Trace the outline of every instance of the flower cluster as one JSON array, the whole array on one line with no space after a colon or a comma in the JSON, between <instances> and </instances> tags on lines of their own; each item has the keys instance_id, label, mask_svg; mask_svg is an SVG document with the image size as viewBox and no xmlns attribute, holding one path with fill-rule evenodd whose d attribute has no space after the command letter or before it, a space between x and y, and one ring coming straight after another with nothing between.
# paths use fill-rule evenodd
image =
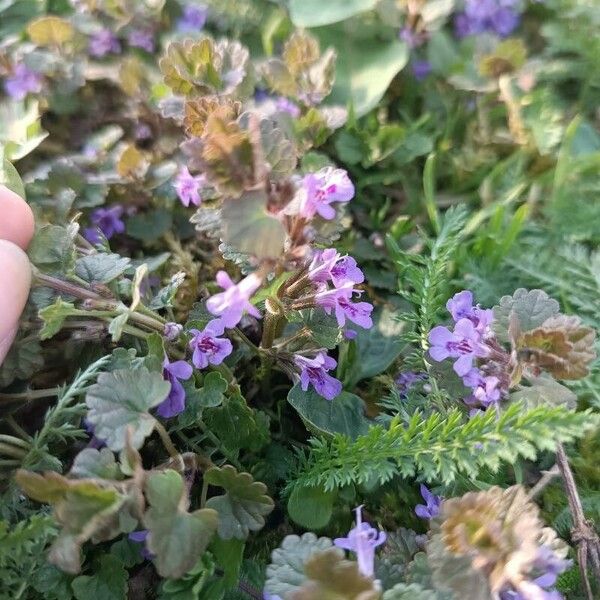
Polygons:
<instances>
[{"instance_id":1,"label":"flower cluster","mask_svg":"<svg viewBox=\"0 0 600 600\"><path fill-rule=\"evenodd\" d=\"M119 53L121 50L121 45L115 34L109 28L103 28L94 33L89 40L88 50L90 55L97 58L103 57L110 53L115 54Z\"/></svg>"},{"instance_id":2,"label":"flower cluster","mask_svg":"<svg viewBox=\"0 0 600 600\"><path fill-rule=\"evenodd\" d=\"M443 326L438 326L432 329L429 335L430 348L429 353L432 359L439 362L449 358L455 359L453 367L457 375L461 377L465 386L471 389L472 393L465 401L468 405L487 407L498 402L502 394L500 379L479 369L474 363L478 360L488 357L492 351L490 345L493 335L491 328L494 312L490 309L483 309L473 305L473 293L465 290L457 294L447 302L446 306L455 323L453 330Z\"/></svg>"},{"instance_id":3,"label":"flower cluster","mask_svg":"<svg viewBox=\"0 0 600 600\"><path fill-rule=\"evenodd\" d=\"M374 574L375 549L385 543L387 536L385 532L377 530L368 523L362 521L362 506L356 507L356 524L354 528L350 530L347 537L334 539L334 544L343 549L352 551L356 553L359 571L365 576L372 578Z\"/></svg>"},{"instance_id":4,"label":"flower cluster","mask_svg":"<svg viewBox=\"0 0 600 600\"><path fill-rule=\"evenodd\" d=\"M463 12L459 13L455 20L455 29L457 36L462 37L488 32L494 33L504 38L509 35L518 27L520 20L520 15L518 10L519 0L466 0Z\"/></svg>"},{"instance_id":5,"label":"flower cluster","mask_svg":"<svg viewBox=\"0 0 600 600\"><path fill-rule=\"evenodd\" d=\"M371 316L374 307L368 302L352 302L353 295L361 295L362 290L358 290L354 286L364 281L364 275L353 258L346 255L342 256L334 249L327 249L316 253L309 266L307 275L308 279L316 285L316 291L313 297L316 305L322 307L328 315L334 313L339 326L343 327L347 320L363 328L371 328L373 323ZM328 287L328 282L332 283L333 287Z\"/></svg>"},{"instance_id":6,"label":"flower cluster","mask_svg":"<svg viewBox=\"0 0 600 600\"><path fill-rule=\"evenodd\" d=\"M177 22L177 30L181 33L193 33L202 30L206 22L208 14L208 7L201 5L189 4L184 7L182 15Z\"/></svg>"}]
</instances>

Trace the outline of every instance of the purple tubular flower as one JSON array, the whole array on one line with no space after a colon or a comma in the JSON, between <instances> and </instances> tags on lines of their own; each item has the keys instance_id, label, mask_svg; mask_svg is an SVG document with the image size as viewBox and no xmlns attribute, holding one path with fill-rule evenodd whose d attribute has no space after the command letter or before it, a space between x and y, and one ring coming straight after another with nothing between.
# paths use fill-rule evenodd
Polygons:
<instances>
[{"instance_id":1,"label":"purple tubular flower","mask_svg":"<svg viewBox=\"0 0 600 600\"><path fill-rule=\"evenodd\" d=\"M184 7L182 15L177 23L177 30L182 33L190 33L202 30L206 22L208 14L208 7L201 5L189 4Z\"/></svg>"},{"instance_id":2,"label":"purple tubular flower","mask_svg":"<svg viewBox=\"0 0 600 600\"><path fill-rule=\"evenodd\" d=\"M464 11L455 17L455 32L458 37L464 37L485 32L491 32L503 37L510 35L519 25L520 19L516 0L465 0Z\"/></svg>"},{"instance_id":3,"label":"purple tubular flower","mask_svg":"<svg viewBox=\"0 0 600 600\"><path fill-rule=\"evenodd\" d=\"M119 41L113 32L106 28L103 28L93 34L90 38L88 48L90 55L99 58L111 53L118 54L121 50L121 46Z\"/></svg>"},{"instance_id":4,"label":"purple tubular flower","mask_svg":"<svg viewBox=\"0 0 600 600\"><path fill-rule=\"evenodd\" d=\"M189 347L193 352L192 361L195 367L199 369L206 368L209 364L216 365L221 364L226 357L230 355L233 349L230 339L217 337L225 332L223 324L220 320L213 320L207 324L203 331L193 329L189 330L193 337L189 343Z\"/></svg>"},{"instance_id":5,"label":"purple tubular flower","mask_svg":"<svg viewBox=\"0 0 600 600\"><path fill-rule=\"evenodd\" d=\"M354 196L354 187L345 170L326 167L317 172L309 174L304 177L300 209L300 214L309 220L317 214L327 220L335 218L335 209L330 205L335 202L349 202Z\"/></svg>"},{"instance_id":6,"label":"purple tubular flower","mask_svg":"<svg viewBox=\"0 0 600 600\"><path fill-rule=\"evenodd\" d=\"M425 519L431 519L436 517L439 515L441 503L443 499L441 496L434 495L424 484L420 484L420 490L421 494L426 504L418 504L415 508L415 512L418 517Z\"/></svg>"},{"instance_id":7,"label":"purple tubular flower","mask_svg":"<svg viewBox=\"0 0 600 600\"><path fill-rule=\"evenodd\" d=\"M141 551L142 556L147 560L151 560L155 556L146 548L146 540L149 532L146 530L140 530L128 534L129 539L134 542L143 544Z\"/></svg>"},{"instance_id":8,"label":"purple tubular flower","mask_svg":"<svg viewBox=\"0 0 600 600\"><path fill-rule=\"evenodd\" d=\"M300 369L300 381L302 390L307 391L310 383L312 384L317 393L326 399L331 400L341 393L342 387L341 382L326 372L337 367L337 362L323 351L319 351L313 359L298 355L294 356L294 362Z\"/></svg>"},{"instance_id":9,"label":"purple tubular flower","mask_svg":"<svg viewBox=\"0 0 600 600\"><path fill-rule=\"evenodd\" d=\"M400 393L400 398L406 399L407 394L412 387L419 381L426 380L428 375L424 373L409 371L405 371L407 372L400 373L396 379L395 378L395 383Z\"/></svg>"},{"instance_id":10,"label":"purple tubular flower","mask_svg":"<svg viewBox=\"0 0 600 600\"><path fill-rule=\"evenodd\" d=\"M374 568L375 548L385 543L387 536L385 532L379 531L366 522L362 522L362 505L356 508L356 525L348 534L347 538L338 538L334 539L334 544L338 547L355 552L357 556L358 566L359 570L364 576L372 578L374 575Z\"/></svg>"},{"instance_id":11,"label":"purple tubular flower","mask_svg":"<svg viewBox=\"0 0 600 600\"><path fill-rule=\"evenodd\" d=\"M314 282L326 282L331 280L336 288L344 287L347 283L356 284L361 284L364 280L364 275L361 269L358 267L355 259L347 255L341 256L333 247L316 253L309 267L308 278Z\"/></svg>"},{"instance_id":12,"label":"purple tubular flower","mask_svg":"<svg viewBox=\"0 0 600 600\"><path fill-rule=\"evenodd\" d=\"M423 80L432 72L432 67L430 62L426 60L414 60L412 63L412 71L415 77L419 81Z\"/></svg>"},{"instance_id":13,"label":"purple tubular flower","mask_svg":"<svg viewBox=\"0 0 600 600\"><path fill-rule=\"evenodd\" d=\"M473 366L473 361L478 357L483 357L487 355L487 351L481 343L481 335L469 319L461 318L456 324L453 332L442 326L438 326L432 329L429 335L430 348L429 353L432 359L438 362L450 357L457 359L453 367L455 372L461 377L467 374Z\"/></svg>"},{"instance_id":14,"label":"purple tubular flower","mask_svg":"<svg viewBox=\"0 0 600 600\"><path fill-rule=\"evenodd\" d=\"M365 329L372 327L373 323L371 316L374 307L369 303L365 302L359 302L355 303L351 302L351 298L354 293L360 294L361 290L354 290L352 282L346 282L342 287L330 289L324 284L320 284L320 288L315 295L315 302L324 309L327 314L334 310L337 322L340 327L344 326L347 319Z\"/></svg>"},{"instance_id":15,"label":"purple tubular flower","mask_svg":"<svg viewBox=\"0 0 600 600\"><path fill-rule=\"evenodd\" d=\"M115 205L109 208L100 208L96 209L91 213L90 220L93 225L102 231L107 240L111 238L116 234L125 232L125 225L121 218L124 213L123 207L119 205ZM94 228L84 230L84 236L92 243L98 243L100 238Z\"/></svg>"},{"instance_id":16,"label":"purple tubular flower","mask_svg":"<svg viewBox=\"0 0 600 600\"><path fill-rule=\"evenodd\" d=\"M11 75L7 77L4 83L4 88L6 93L15 100L22 100L30 93L39 93L42 88L42 76L30 69L24 63L20 63L15 66Z\"/></svg>"},{"instance_id":17,"label":"purple tubular flower","mask_svg":"<svg viewBox=\"0 0 600 600\"><path fill-rule=\"evenodd\" d=\"M296 104L290 100L284 97L278 97L275 104L277 112L283 112L289 114L293 118L297 118L300 116L301 112L300 108Z\"/></svg>"},{"instance_id":18,"label":"purple tubular flower","mask_svg":"<svg viewBox=\"0 0 600 600\"><path fill-rule=\"evenodd\" d=\"M482 334L486 334L490 333L490 326L493 320L493 310L489 309L482 309L477 305L473 306L473 295L471 291L466 290L456 294L447 302L446 307L452 316L455 322L461 319L468 319L474 324L476 329Z\"/></svg>"},{"instance_id":19,"label":"purple tubular flower","mask_svg":"<svg viewBox=\"0 0 600 600\"><path fill-rule=\"evenodd\" d=\"M177 339L183 330L183 326L179 324L172 322L167 322L164 326L164 335L168 341L173 341Z\"/></svg>"},{"instance_id":20,"label":"purple tubular flower","mask_svg":"<svg viewBox=\"0 0 600 600\"><path fill-rule=\"evenodd\" d=\"M194 176L191 175L187 167L183 166L179 172L176 178L174 186L178 196L182 204L187 208L191 204L198 206L201 204L200 188L204 185L205 181L204 175Z\"/></svg>"},{"instance_id":21,"label":"purple tubular flower","mask_svg":"<svg viewBox=\"0 0 600 600\"><path fill-rule=\"evenodd\" d=\"M465 399L465 403L470 406L480 406L487 407L498 402L502 391L498 387L500 382L498 378L494 376L484 376L477 368L473 368L463 376L463 382L465 386L472 388L473 392L471 396Z\"/></svg>"},{"instance_id":22,"label":"purple tubular flower","mask_svg":"<svg viewBox=\"0 0 600 600\"><path fill-rule=\"evenodd\" d=\"M185 408L185 391L180 381L189 379L192 375L193 370L191 365L182 360L171 363L166 357L163 363L163 377L172 385L168 396L157 408L157 413L164 418L169 418L180 414Z\"/></svg>"},{"instance_id":23,"label":"purple tubular flower","mask_svg":"<svg viewBox=\"0 0 600 600\"><path fill-rule=\"evenodd\" d=\"M153 52L155 47L154 34L152 30L148 29L133 29L128 35L128 42L130 46L140 48L148 52Z\"/></svg>"},{"instance_id":24,"label":"purple tubular flower","mask_svg":"<svg viewBox=\"0 0 600 600\"><path fill-rule=\"evenodd\" d=\"M255 274L250 274L236 285L225 271L219 271L216 276L216 280L219 285L224 291L214 295L209 298L206 304L209 312L220 319L225 327L232 328L236 326L240 321L245 312L254 316L260 318L260 312L248 301L261 284L261 279Z\"/></svg>"}]
</instances>

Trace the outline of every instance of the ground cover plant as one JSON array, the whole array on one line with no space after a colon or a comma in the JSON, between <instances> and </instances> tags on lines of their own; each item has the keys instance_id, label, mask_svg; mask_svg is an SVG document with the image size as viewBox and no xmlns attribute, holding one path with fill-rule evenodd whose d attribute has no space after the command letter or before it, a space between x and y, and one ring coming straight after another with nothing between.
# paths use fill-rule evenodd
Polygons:
<instances>
[{"instance_id":1,"label":"ground cover plant","mask_svg":"<svg viewBox=\"0 0 600 600\"><path fill-rule=\"evenodd\" d=\"M206 0L0 0L0 183L25 199L35 214L35 234L28 248L33 284L14 342L0 369L0 597L13 599L308 600L591 600L600 596L599 488L600 372L596 349L600 307L600 7L592 0Z\"/></svg>"}]
</instances>

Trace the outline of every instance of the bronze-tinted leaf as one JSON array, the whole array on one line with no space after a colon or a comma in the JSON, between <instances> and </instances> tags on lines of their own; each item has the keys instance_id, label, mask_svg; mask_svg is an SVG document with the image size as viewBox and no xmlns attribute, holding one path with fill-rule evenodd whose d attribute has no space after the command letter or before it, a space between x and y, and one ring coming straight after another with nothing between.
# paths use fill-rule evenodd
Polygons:
<instances>
[{"instance_id":1,"label":"bronze-tinted leaf","mask_svg":"<svg viewBox=\"0 0 600 600\"><path fill-rule=\"evenodd\" d=\"M289 600L377 600L381 597L381 593L373 579L363 576L359 571L357 563L344 559L335 548L314 554L305 564L305 571L308 581L300 588L288 594Z\"/></svg>"},{"instance_id":2,"label":"bronze-tinted leaf","mask_svg":"<svg viewBox=\"0 0 600 600\"><path fill-rule=\"evenodd\" d=\"M289 72L295 77L309 69L320 57L320 50L318 40L314 37L305 31L297 31L289 38L284 47L282 57L285 64Z\"/></svg>"},{"instance_id":3,"label":"bronze-tinted leaf","mask_svg":"<svg viewBox=\"0 0 600 600\"><path fill-rule=\"evenodd\" d=\"M199 137L203 135L207 121L210 115L218 109L220 109L220 115L227 120L235 120L239 115L241 111L241 103L227 100L217 96L203 96L203 97L186 101L184 109L184 128L188 136Z\"/></svg>"}]
</instances>

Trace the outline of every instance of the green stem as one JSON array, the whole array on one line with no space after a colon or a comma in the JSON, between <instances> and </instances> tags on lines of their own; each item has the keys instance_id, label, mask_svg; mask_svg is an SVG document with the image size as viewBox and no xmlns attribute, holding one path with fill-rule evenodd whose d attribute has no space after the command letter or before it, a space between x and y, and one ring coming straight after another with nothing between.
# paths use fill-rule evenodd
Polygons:
<instances>
[{"instance_id":1,"label":"green stem","mask_svg":"<svg viewBox=\"0 0 600 600\"><path fill-rule=\"evenodd\" d=\"M203 479L203 483L200 500L200 508L204 508L206 503L209 485L205 477Z\"/></svg>"},{"instance_id":2,"label":"green stem","mask_svg":"<svg viewBox=\"0 0 600 600\"><path fill-rule=\"evenodd\" d=\"M170 457L175 458L179 457L180 454L173 443L167 431L163 425L159 421L155 421L155 428L160 437L162 442Z\"/></svg>"},{"instance_id":3,"label":"green stem","mask_svg":"<svg viewBox=\"0 0 600 600\"><path fill-rule=\"evenodd\" d=\"M53 388L41 389L18 393L4 393L0 394L0 403L16 401L25 402L43 398L58 396L61 389L60 387L55 387Z\"/></svg>"}]
</instances>

